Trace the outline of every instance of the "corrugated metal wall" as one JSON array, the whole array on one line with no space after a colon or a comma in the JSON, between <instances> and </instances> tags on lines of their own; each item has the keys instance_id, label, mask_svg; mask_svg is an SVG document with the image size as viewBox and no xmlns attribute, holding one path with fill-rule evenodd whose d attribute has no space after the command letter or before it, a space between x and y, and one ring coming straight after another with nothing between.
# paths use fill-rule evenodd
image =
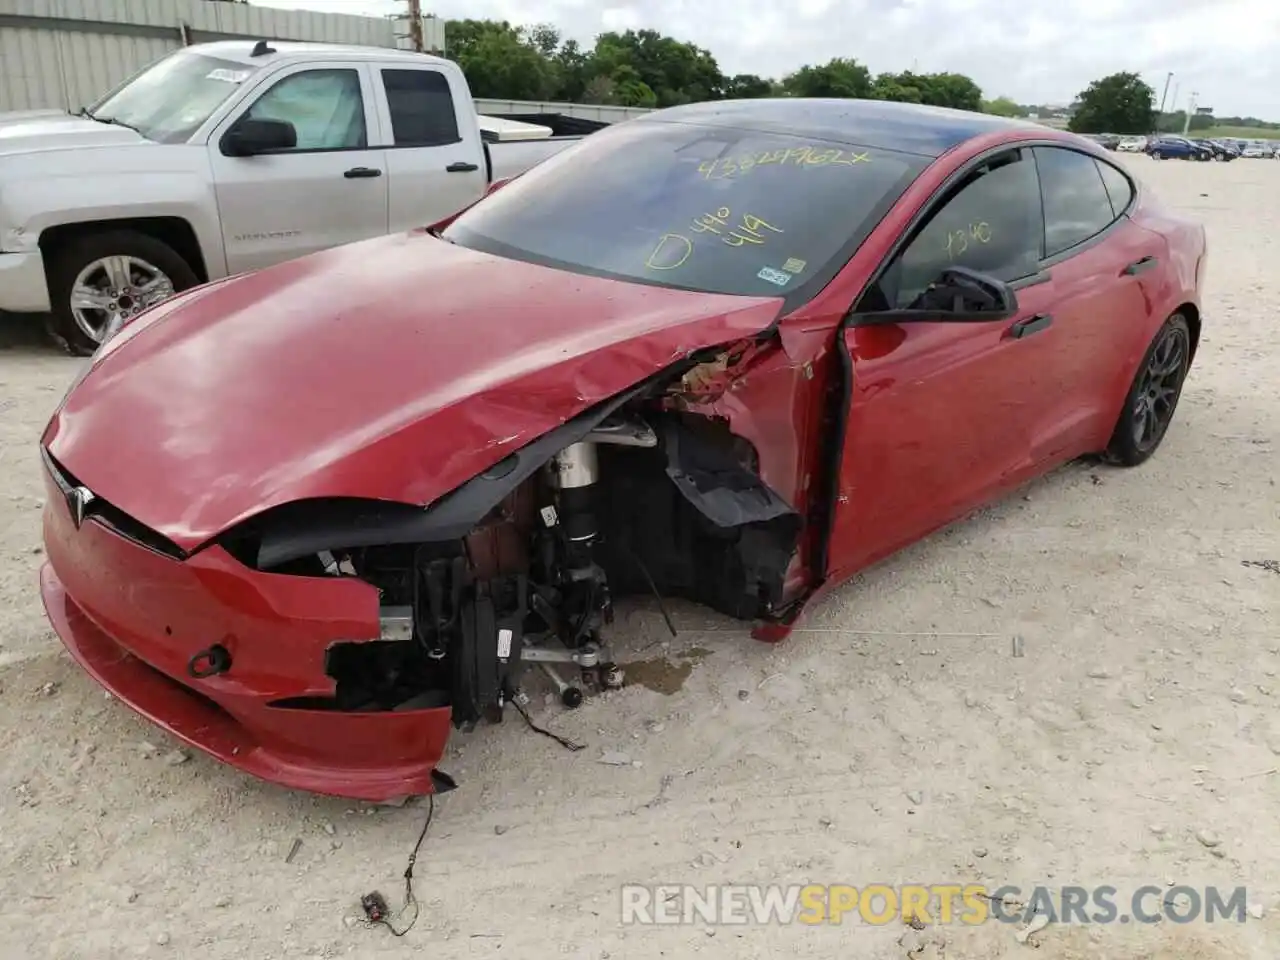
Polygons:
<instances>
[{"instance_id":1,"label":"corrugated metal wall","mask_svg":"<svg viewBox=\"0 0 1280 960\"><path fill-rule=\"evenodd\" d=\"M345 43L391 47L405 45L396 37L405 27L387 19L275 9L206 0L0 0L0 111L50 108L75 110L92 103L129 76L183 43L184 26L191 43L232 38L259 38ZM433 21L425 22L428 42L432 39Z\"/></svg>"}]
</instances>

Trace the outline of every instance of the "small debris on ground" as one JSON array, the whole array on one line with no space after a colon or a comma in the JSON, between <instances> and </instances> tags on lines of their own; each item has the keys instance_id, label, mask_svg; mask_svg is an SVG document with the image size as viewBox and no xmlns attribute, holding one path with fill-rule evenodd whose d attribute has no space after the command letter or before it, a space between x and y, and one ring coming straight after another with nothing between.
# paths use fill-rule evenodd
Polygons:
<instances>
[{"instance_id":1,"label":"small debris on ground","mask_svg":"<svg viewBox=\"0 0 1280 960\"><path fill-rule=\"evenodd\" d=\"M1221 842L1221 838L1211 830L1206 829L1197 831L1196 838L1201 844L1207 848L1213 848L1219 846Z\"/></svg>"},{"instance_id":2,"label":"small debris on ground","mask_svg":"<svg viewBox=\"0 0 1280 960\"><path fill-rule=\"evenodd\" d=\"M599 763L618 766L628 766L632 764L630 756L624 753L616 751L605 751L598 760Z\"/></svg>"},{"instance_id":3,"label":"small debris on ground","mask_svg":"<svg viewBox=\"0 0 1280 960\"><path fill-rule=\"evenodd\" d=\"M1015 933L1015 939L1022 944L1026 944L1029 938L1034 934L1045 928L1051 922L1049 915L1042 913L1037 913L1028 923L1028 925Z\"/></svg>"}]
</instances>

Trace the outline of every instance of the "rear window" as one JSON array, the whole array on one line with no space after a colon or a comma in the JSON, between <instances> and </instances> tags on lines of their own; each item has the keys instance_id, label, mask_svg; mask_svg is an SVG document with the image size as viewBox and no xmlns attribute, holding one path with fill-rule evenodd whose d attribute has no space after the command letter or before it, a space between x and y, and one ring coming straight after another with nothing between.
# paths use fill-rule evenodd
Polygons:
<instances>
[{"instance_id":1,"label":"rear window","mask_svg":"<svg viewBox=\"0 0 1280 960\"><path fill-rule=\"evenodd\" d=\"M566 270L715 293L784 296L811 281L828 281L928 162L927 158L813 139L682 123L638 120L597 134L540 164L502 190L462 214L442 234L449 241L501 256L553 266Z\"/></svg>"}]
</instances>

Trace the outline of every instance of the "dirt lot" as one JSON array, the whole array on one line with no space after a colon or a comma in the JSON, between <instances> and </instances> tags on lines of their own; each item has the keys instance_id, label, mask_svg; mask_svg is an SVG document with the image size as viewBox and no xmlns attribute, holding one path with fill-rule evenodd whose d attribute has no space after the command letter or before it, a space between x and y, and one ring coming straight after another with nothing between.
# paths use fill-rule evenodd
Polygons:
<instances>
[{"instance_id":1,"label":"dirt lot","mask_svg":"<svg viewBox=\"0 0 1280 960\"><path fill-rule=\"evenodd\" d=\"M89 681L60 650L40 611L38 432L78 365L14 334L0 357L0 957L497 957L818 956L991 958L1020 956L1192 960L1278 956L1280 925L1280 575L1242 562L1280 559L1280 380L1280 162L1159 163L1138 157L1130 165L1168 200L1207 223L1212 251L1203 346L1167 443L1150 464L1132 472L1076 464L877 568L824 604L791 642L770 648L689 608L676 611L682 634L666 648L655 611L636 608L623 624L624 643L647 681L568 715L537 702L540 719L590 745L574 755L514 722L456 738L445 767L462 786L442 799L416 875L423 908L417 927L402 940L351 920L360 894L377 887L398 907L405 859L423 821L424 804L379 808L279 791L196 756L189 757ZM910 932L902 926L621 927L618 887L625 882L910 883L1111 884L1125 897L1143 884L1248 887L1252 915L1245 924L1051 925L1022 945L1004 923ZM627 754L629 766L599 763L605 750Z\"/></svg>"}]
</instances>

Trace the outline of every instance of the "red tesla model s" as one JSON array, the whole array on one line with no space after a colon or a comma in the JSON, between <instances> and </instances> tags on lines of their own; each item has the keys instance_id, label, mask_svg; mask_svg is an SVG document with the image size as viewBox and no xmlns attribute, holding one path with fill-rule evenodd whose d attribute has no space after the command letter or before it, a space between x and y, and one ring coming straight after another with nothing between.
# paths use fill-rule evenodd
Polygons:
<instances>
[{"instance_id":1,"label":"red tesla model s","mask_svg":"<svg viewBox=\"0 0 1280 960\"><path fill-rule=\"evenodd\" d=\"M978 114L887 102L785 99L696 104L653 113L589 137L433 228L343 247L184 292L146 312L105 344L53 416L41 440L46 480L44 602L54 627L83 668L126 703L186 742L259 777L304 790L375 800L448 788L437 766L451 729L501 717L531 667L557 671L571 706L582 686L626 683L607 645L614 600L633 593L680 596L753 624L760 639L780 639L812 598L879 559L1068 460L1093 453L1126 467L1142 463L1162 442L1198 344L1205 231L1166 210L1102 148L1066 133Z\"/></svg>"}]
</instances>

